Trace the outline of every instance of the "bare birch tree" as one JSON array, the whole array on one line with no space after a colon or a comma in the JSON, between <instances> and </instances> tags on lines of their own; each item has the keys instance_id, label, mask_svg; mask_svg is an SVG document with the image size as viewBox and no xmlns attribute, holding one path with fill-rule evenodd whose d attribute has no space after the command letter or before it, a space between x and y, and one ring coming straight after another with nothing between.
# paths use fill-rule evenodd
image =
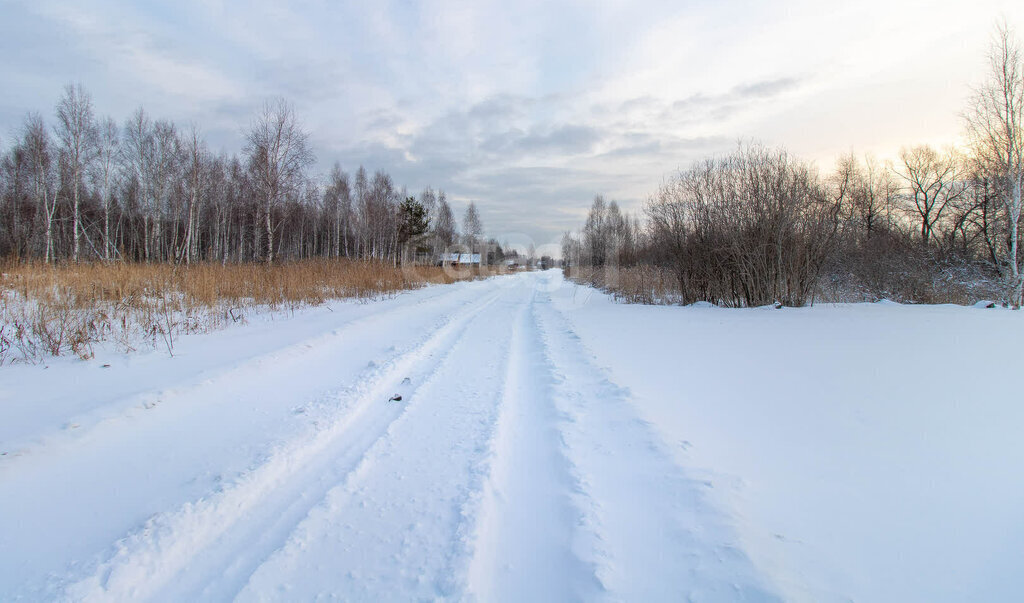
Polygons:
<instances>
[{"instance_id":1,"label":"bare birch tree","mask_svg":"<svg viewBox=\"0 0 1024 603\"><path fill-rule=\"evenodd\" d=\"M69 168L71 181L67 185L71 192L73 209L73 261L78 262L80 253L81 220L80 213L80 195L82 184L82 178L91 163L95 146L95 129L91 97L79 84L66 86L64 95L57 104L57 124L55 130L61 145L61 150Z\"/></svg>"},{"instance_id":2,"label":"bare birch tree","mask_svg":"<svg viewBox=\"0 0 1024 603\"><path fill-rule=\"evenodd\" d=\"M120 161L120 142L119 129L113 119L107 118L98 124L97 133L97 157L95 178L98 184L103 210L103 259L109 261L114 250L110 232L110 211L115 177Z\"/></svg>"},{"instance_id":3,"label":"bare birch tree","mask_svg":"<svg viewBox=\"0 0 1024 603\"><path fill-rule=\"evenodd\" d=\"M182 249L179 253L179 261L183 257L187 266L198 258L198 227L201 198L201 192L204 187L204 183L207 159L207 152L197 127L193 125L186 142L187 165L186 172L189 194L187 211L186 232Z\"/></svg>"},{"instance_id":4,"label":"bare birch tree","mask_svg":"<svg viewBox=\"0 0 1024 603\"><path fill-rule=\"evenodd\" d=\"M470 253L479 252L478 248L483 234L483 226L478 211L474 202L470 202L466 210L463 220L463 235L466 245L470 248Z\"/></svg>"},{"instance_id":5,"label":"bare birch tree","mask_svg":"<svg viewBox=\"0 0 1024 603\"><path fill-rule=\"evenodd\" d=\"M50 148L50 139L41 116L37 113L27 116L23 134L23 144L32 176L33 190L37 206L43 210L44 228L44 262L49 263L54 260L53 225L56 209L55 172L53 164L53 155Z\"/></svg>"},{"instance_id":6,"label":"bare birch tree","mask_svg":"<svg viewBox=\"0 0 1024 603\"><path fill-rule=\"evenodd\" d=\"M1016 309L1021 306L1024 283L1019 264L1019 226L1022 208L1022 187L1024 183L1024 57L1012 30L1004 23L998 26L989 54L989 73L987 81L975 91L969 111L964 115L975 155L1001 183L999 194L1007 214L1007 246L1006 259L1009 269L1009 301Z\"/></svg>"},{"instance_id":7,"label":"bare birch tree","mask_svg":"<svg viewBox=\"0 0 1024 603\"><path fill-rule=\"evenodd\" d=\"M138 197L142 212L143 228L143 247L142 254L145 260L151 260L149 244L150 221L151 215L148 206L150 197L148 188L149 176L153 159L153 141L152 122L140 106L125 123L123 143L121 148L122 158L122 163L130 177L138 185Z\"/></svg>"},{"instance_id":8,"label":"bare birch tree","mask_svg":"<svg viewBox=\"0 0 1024 603\"><path fill-rule=\"evenodd\" d=\"M608 235L607 205L602 195L596 195L587 218L583 232L585 251L588 256L588 265L595 267L603 267L607 261Z\"/></svg>"},{"instance_id":9,"label":"bare birch tree","mask_svg":"<svg viewBox=\"0 0 1024 603\"><path fill-rule=\"evenodd\" d=\"M341 168L339 163L335 161L330 174L323 195L324 210L328 213L331 226L330 247L330 255L336 257L349 256L348 233L350 229L351 201L351 195L349 177Z\"/></svg>"},{"instance_id":10,"label":"bare birch tree","mask_svg":"<svg viewBox=\"0 0 1024 603\"><path fill-rule=\"evenodd\" d=\"M445 192L441 191L438 196L437 203L437 216L434 222L433 234L439 254L445 252L454 244L458 237L457 227L453 213L450 206L447 201Z\"/></svg>"},{"instance_id":11,"label":"bare birch tree","mask_svg":"<svg viewBox=\"0 0 1024 603\"><path fill-rule=\"evenodd\" d=\"M172 208L172 191L182 175L183 171L182 161L184 153L176 127L171 121L158 120L153 123L151 153L151 159L146 177L148 181L146 187L150 194L149 207L152 217L150 223L151 229L147 236L151 258L159 261L173 258L177 228L168 233L164 223L176 224L179 217Z\"/></svg>"},{"instance_id":12,"label":"bare birch tree","mask_svg":"<svg viewBox=\"0 0 1024 603\"><path fill-rule=\"evenodd\" d=\"M302 128L290 104L283 99L265 102L260 113L253 122L247 135L245 152L248 157L250 172L263 200L263 213L266 241L265 262L273 263L274 249L274 236L273 215L275 207L287 193L297 191L304 181L304 171L314 160L307 133Z\"/></svg>"}]
</instances>

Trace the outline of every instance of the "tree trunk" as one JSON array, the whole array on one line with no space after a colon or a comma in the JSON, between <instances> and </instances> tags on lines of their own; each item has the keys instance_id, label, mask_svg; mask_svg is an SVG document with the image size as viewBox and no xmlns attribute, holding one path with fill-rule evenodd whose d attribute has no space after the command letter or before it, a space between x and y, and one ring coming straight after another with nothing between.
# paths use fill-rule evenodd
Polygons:
<instances>
[{"instance_id":1,"label":"tree trunk","mask_svg":"<svg viewBox=\"0 0 1024 603\"><path fill-rule=\"evenodd\" d=\"M76 168L73 172L73 180L72 184L73 188L73 261L77 264L79 260L80 242L80 228L79 185L78 187L79 173L76 165Z\"/></svg>"},{"instance_id":2,"label":"tree trunk","mask_svg":"<svg viewBox=\"0 0 1024 603\"><path fill-rule=\"evenodd\" d=\"M1021 277L1018 260L1019 226L1021 211L1021 187L1019 179L1012 187L1009 217L1010 241L1009 256L1012 280L1010 301L1012 306L1017 309L1021 307L1024 290L1024 281Z\"/></svg>"},{"instance_id":3,"label":"tree trunk","mask_svg":"<svg viewBox=\"0 0 1024 603\"><path fill-rule=\"evenodd\" d=\"M265 215L265 233L267 238L266 245L266 264L272 264L273 260L273 241L272 218L272 197L268 196Z\"/></svg>"},{"instance_id":4,"label":"tree trunk","mask_svg":"<svg viewBox=\"0 0 1024 603\"><path fill-rule=\"evenodd\" d=\"M104 261L110 261L110 246L111 248L109 221L109 201L105 197L104 204Z\"/></svg>"}]
</instances>

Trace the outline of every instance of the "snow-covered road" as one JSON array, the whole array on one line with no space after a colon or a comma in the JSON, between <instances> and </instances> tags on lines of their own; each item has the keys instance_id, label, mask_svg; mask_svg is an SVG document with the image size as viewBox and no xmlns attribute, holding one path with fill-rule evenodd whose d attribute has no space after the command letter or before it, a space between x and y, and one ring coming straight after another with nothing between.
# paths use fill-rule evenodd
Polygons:
<instances>
[{"instance_id":1,"label":"snow-covered road","mask_svg":"<svg viewBox=\"0 0 1024 603\"><path fill-rule=\"evenodd\" d=\"M263 332L255 353L238 345L239 332L193 338L180 344L175 358L122 358L107 369L96 363L55 363L54 372L81 384L41 384L31 405L58 404L67 416L11 409L0 469L0 599L63 597L90 600L305 600L327 596L351 600L474 599L486 600L675 599L701 594L720 599L771 599L716 510L702 503L701 486L682 473L615 384L587 358L572 327L549 302L554 275L549 272L428 289L376 304L350 305L247 328ZM13 367L12 373L46 379L39 367ZM173 364L188 364L167 381L160 375ZM60 398L79 392L78 401Z\"/></svg>"},{"instance_id":2,"label":"snow-covered road","mask_svg":"<svg viewBox=\"0 0 1024 603\"><path fill-rule=\"evenodd\" d=\"M935 367L939 357L963 371L1013 370L1013 358L971 356L980 345L995 349L1021 341L1022 325L1016 313L965 308L908 308L878 304L774 311L622 306L551 271L427 288L372 303L345 302L181 340L174 355L100 353L96 359L0 370L0 600L342 600L625 601L909 600L956 600L984 585L989 598L1018 588L1024 560L1015 548L1024 489L1014 478L1024 461L1013 426L1024 424L1024 413L997 381L906 387L906 357ZM814 354L794 363L795 349Z\"/></svg>"}]
</instances>

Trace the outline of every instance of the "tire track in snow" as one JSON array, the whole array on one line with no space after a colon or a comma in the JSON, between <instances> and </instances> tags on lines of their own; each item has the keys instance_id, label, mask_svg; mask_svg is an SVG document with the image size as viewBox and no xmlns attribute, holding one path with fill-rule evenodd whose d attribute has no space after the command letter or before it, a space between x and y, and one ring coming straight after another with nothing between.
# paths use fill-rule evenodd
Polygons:
<instances>
[{"instance_id":1,"label":"tire track in snow","mask_svg":"<svg viewBox=\"0 0 1024 603\"><path fill-rule=\"evenodd\" d=\"M338 598L344 600L411 600L463 598L488 467L489 444L493 438L506 379L509 346L515 326L511 320L531 292L521 284L503 291L503 299L475 317L465 336L458 341L403 414L363 457L358 468L326 497L295 530L288 542L255 572L237 600L302 600Z\"/></svg>"},{"instance_id":2,"label":"tire track in snow","mask_svg":"<svg viewBox=\"0 0 1024 603\"><path fill-rule=\"evenodd\" d=\"M221 492L150 520L143 529L118 543L116 552L90 576L65 588L64 597L76 600L176 600L221 599L234 595L255 567L280 546L294 528L334 485L346 477L407 406L385 402L407 376L420 383L443 364L476 317L502 296L500 290L477 303L469 312L452 318L408 352L379 367L371 368L358 385L336 394L336 398L353 400L315 430L280 446L267 460Z\"/></svg>"},{"instance_id":3,"label":"tire track in snow","mask_svg":"<svg viewBox=\"0 0 1024 603\"><path fill-rule=\"evenodd\" d=\"M574 547L580 556L596 568L596 575L606 592L603 598L632 601L672 600L727 601L775 601L779 598L768 591L738 544L725 516L708 502L703 492L710 484L690 479L671 459L651 427L639 418L629 402L629 393L613 383L589 360L591 356L568 322L550 303L543 303L539 313L545 356L554 368L556 401L563 419L560 425L564 447L579 488L573 497L584 518Z\"/></svg>"},{"instance_id":4,"label":"tire track in snow","mask_svg":"<svg viewBox=\"0 0 1024 603\"><path fill-rule=\"evenodd\" d=\"M302 337L291 340L275 334L256 351L244 347L214 366L232 368L229 374L207 379L197 370L182 371L182 386L161 390L160 397L90 429L87 423L55 444L0 464L0 512L5 520L0 533L0 552L8 552L8 562L0 567L0 598L54 599L69 583L92 573L98 564L108 560L117 541L140 530L148 519L183 507L186 503L207 498L266 461L269 454L295 436L311 433L314 420L328 425L342 403L340 387L372 374L364 371L369 359L382 365L414 347L453 316L464 314L502 285L497 280L457 284L424 302L410 295L403 306L358 305L361 316L352 322L348 314L320 316L309 322L303 317L275 323L275 328L288 329L296 322ZM81 394L103 400L106 392L92 389ZM188 357L165 359L159 365L177 365ZM321 327L319 336L310 339L311 326ZM21 542L17 549L7 544Z\"/></svg>"},{"instance_id":5,"label":"tire track in snow","mask_svg":"<svg viewBox=\"0 0 1024 603\"><path fill-rule=\"evenodd\" d=\"M42 454L56 453L94 437L105 437L107 429L116 428L126 419L137 420L153 414L137 412L177 398L187 398L199 390L215 384L235 381L250 371L273 367L280 372L283 361L293 365L301 364L304 359L331 345L344 344L345 337L354 330L364 328L369 325L385 323L394 315L409 314L413 308L448 297L460 308L474 302L471 292L464 289L452 292L439 287L439 293L427 296L408 305L397 305L380 312L358 315L333 326L330 331L294 341L283 347L255 354L239 362L228 362L222 365L204 369L189 382L179 382L169 387L158 386L115 397L108 402L85 413L67 417L66 424L75 426L73 431L66 428L44 433L25 434L3 444L6 449L14 449L18 454L7 455L0 464L0 473L11 470L19 460Z\"/></svg>"},{"instance_id":6,"label":"tire track in snow","mask_svg":"<svg viewBox=\"0 0 1024 603\"><path fill-rule=\"evenodd\" d=\"M575 529L582 518L569 497L575 486L567 459L563 456L560 435L557 428L558 414L553 401L553 378L541 352L543 348L534 307L534 294L515 319L499 422L491 449L490 473L484 490L482 507L469 574L469 595L482 601L557 601L592 600L601 592L593 567L582 561L572 550Z\"/></svg>"}]
</instances>

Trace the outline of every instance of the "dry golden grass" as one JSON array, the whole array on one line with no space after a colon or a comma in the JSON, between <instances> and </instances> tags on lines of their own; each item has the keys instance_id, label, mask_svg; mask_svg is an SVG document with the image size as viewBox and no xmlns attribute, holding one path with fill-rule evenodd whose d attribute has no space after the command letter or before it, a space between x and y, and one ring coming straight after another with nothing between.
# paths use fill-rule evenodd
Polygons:
<instances>
[{"instance_id":1,"label":"dry golden grass","mask_svg":"<svg viewBox=\"0 0 1024 603\"><path fill-rule=\"evenodd\" d=\"M432 283L441 284L493 275L494 270L414 266L396 267L386 263L342 260L310 260L269 266L260 264L231 265L203 264L186 267L161 264L104 263L49 265L34 263L9 263L3 266L0 282L0 363L15 361L33 362L70 352L84 358L92 356L94 343L113 339L129 350L142 341L165 345L169 353L173 353L174 338L183 333L208 331L241 319L254 309L281 310L321 304L332 299L381 297Z\"/></svg>"},{"instance_id":2,"label":"dry golden grass","mask_svg":"<svg viewBox=\"0 0 1024 603\"><path fill-rule=\"evenodd\" d=\"M652 304L678 304L681 298L678 279L669 270L645 265L628 267L579 268L575 267L564 271L567 278L578 283L590 285L611 293L616 299L629 303Z\"/></svg>"}]
</instances>

